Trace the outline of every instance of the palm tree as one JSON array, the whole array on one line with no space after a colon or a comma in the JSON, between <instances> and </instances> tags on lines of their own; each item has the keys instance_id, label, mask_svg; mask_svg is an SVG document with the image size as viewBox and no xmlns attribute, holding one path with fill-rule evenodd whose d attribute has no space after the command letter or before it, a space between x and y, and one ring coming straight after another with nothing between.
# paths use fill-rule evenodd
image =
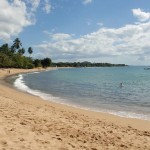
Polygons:
<instances>
[{"instance_id":1,"label":"palm tree","mask_svg":"<svg viewBox=\"0 0 150 150\"><path fill-rule=\"evenodd\" d=\"M22 50L22 56L25 52L25 49L23 47Z\"/></svg>"},{"instance_id":2,"label":"palm tree","mask_svg":"<svg viewBox=\"0 0 150 150\"><path fill-rule=\"evenodd\" d=\"M22 45L22 44L19 38L16 38L13 42L13 46L15 49L19 49Z\"/></svg>"},{"instance_id":3,"label":"palm tree","mask_svg":"<svg viewBox=\"0 0 150 150\"><path fill-rule=\"evenodd\" d=\"M33 51L32 47L29 47L28 50L29 55L30 53L30 58L31 56L31 55L33 52Z\"/></svg>"},{"instance_id":4,"label":"palm tree","mask_svg":"<svg viewBox=\"0 0 150 150\"><path fill-rule=\"evenodd\" d=\"M18 52L21 56L22 55L25 53L25 49L23 48L22 48L18 50Z\"/></svg>"},{"instance_id":5,"label":"palm tree","mask_svg":"<svg viewBox=\"0 0 150 150\"><path fill-rule=\"evenodd\" d=\"M11 48L10 48L12 53L15 53L16 51L13 45L12 44Z\"/></svg>"},{"instance_id":6,"label":"palm tree","mask_svg":"<svg viewBox=\"0 0 150 150\"><path fill-rule=\"evenodd\" d=\"M19 38L17 38L13 41L13 45L11 47L11 51L12 53L16 53L16 50L20 51L17 49L20 49L22 46L22 44ZM19 53L19 52L18 51L18 53Z\"/></svg>"}]
</instances>

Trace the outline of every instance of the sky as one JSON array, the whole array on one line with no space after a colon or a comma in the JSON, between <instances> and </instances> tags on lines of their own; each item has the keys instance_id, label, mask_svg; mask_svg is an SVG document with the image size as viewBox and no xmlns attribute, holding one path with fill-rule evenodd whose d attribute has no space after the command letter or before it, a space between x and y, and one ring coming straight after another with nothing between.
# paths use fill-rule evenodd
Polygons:
<instances>
[{"instance_id":1,"label":"sky","mask_svg":"<svg viewBox=\"0 0 150 150\"><path fill-rule=\"evenodd\" d=\"M120 63L131 65L150 65L150 0L0 0L0 44L8 42L11 46L14 39L18 37L22 42L23 47L27 50L31 46L34 52L32 56L35 58L39 58L50 57L54 63L62 61L65 62L86 61L97 62Z\"/></svg>"}]
</instances>

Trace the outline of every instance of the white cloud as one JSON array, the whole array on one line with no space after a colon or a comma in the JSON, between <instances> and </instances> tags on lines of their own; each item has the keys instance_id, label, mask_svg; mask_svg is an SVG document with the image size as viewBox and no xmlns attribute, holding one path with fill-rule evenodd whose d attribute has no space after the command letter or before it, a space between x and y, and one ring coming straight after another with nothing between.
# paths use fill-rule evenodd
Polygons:
<instances>
[{"instance_id":1,"label":"white cloud","mask_svg":"<svg viewBox=\"0 0 150 150\"><path fill-rule=\"evenodd\" d=\"M40 0L25 0L25 2L28 6L29 4L29 8L31 12L35 12L39 6L40 4Z\"/></svg>"},{"instance_id":2,"label":"white cloud","mask_svg":"<svg viewBox=\"0 0 150 150\"><path fill-rule=\"evenodd\" d=\"M36 23L35 14L37 10L40 6L41 0L23 0L25 1L17 0L0 0L0 40L10 41L8 40L10 40L12 36L16 36L21 32L22 32L24 28L28 26L33 25ZM46 13L50 13L50 9L48 5L50 5L47 0L44 3L46 7L45 9Z\"/></svg>"},{"instance_id":3,"label":"white cloud","mask_svg":"<svg viewBox=\"0 0 150 150\"><path fill-rule=\"evenodd\" d=\"M96 60L100 58L108 58L109 56L109 59L115 57L120 59L121 60L120 58L124 58L128 64L128 59L129 57L131 61L135 61L136 60L132 58L137 58L137 61L142 61L143 62L147 60L147 62L150 61L150 28L150 21L144 23L132 24L126 25L120 28L101 28L95 32L88 34L76 39L71 36L68 35L66 36L70 38L57 38L66 34L60 33L55 34L51 33L51 37L54 41L49 42L40 44L36 46L38 48L42 50L41 54L43 51L46 55L52 57L52 59L57 60L64 59L65 61L69 59L74 60L84 60L87 58L94 59ZM99 25L102 26L101 22Z\"/></svg>"},{"instance_id":4,"label":"white cloud","mask_svg":"<svg viewBox=\"0 0 150 150\"><path fill-rule=\"evenodd\" d=\"M63 33L55 33L55 34L52 32L46 31L46 30L42 32L47 35L52 39L50 40L57 42L55 41L60 41L72 39L73 35L72 33L72 35Z\"/></svg>"},{"instance_id":5,"label":"white cloud","mask_svg":"<svg viewBox=\"0 0 150 150\"><path fill-rule=\"evenodd\" d=\"M145 21L150 20L150 13L149 12L145 12L143 11L139 8L137 9L132 9L133 15L141 22Z\"/></svg>"},{"instance_id":6,"label":"white cloud","mask_svg":"<svg viewBox=\"0 0 150 150\"><path fill-rule=\"evenodd\" d=\"M45 0L45 3L43 9L48 15L50 13L52 8L51 5L48 0Z\"/></svg>"},{"instance_id":7,"label":"white cloud","mask_svg":"<svg viewBox=\"0 0 150 150\"><path fill-rule=\"evenodd\" d=\"M101 27L101 26L105 25L101 22L98 22L97 25Z\"/></svg>"},{"instance_id":8,"label":"white cloud","mask_svg":"<svg viewBox=\"0 0 150 150\"><path fill-rule=\"evenodd\" d=\"M57 41L61 41L68 40L72 38L72 35L61 33L55 33L57 34L52 34L51 36L52 40Z\"/></svg>"},{"instance_id":9,"label":"white cloud","mask_svg":"<svg viewBox=\"0 0 150 150\"><path fill-rule=\"evenodd\" d=\"M1 0L0 3L0 39L7 40L9 40L11 36L19 34L23 29L23 28L32 24L32 19L31 21L28 17L26 6L24 2L17 0L15 0L11 3L10 3L6 0Z\"/></svg>"},{"instance_id":10,"label":"white cloud","mask_svg":"<svg viewBox=\"0 0 150 150\"><path fill-rule=\"evenodd\" d=\"M32 24L35 24L36 22L35 14L40 5L41 0L24 0L25 6L26 4L26 10L27 8L26 12L27 10L27 16L32 22Z\"/></svg>"},{"instance_id":11,"label":"white cloud","mask_svg":"<svg viewBox=\"0 0 150 150\"><path fill-rule=\"evenodd\" d=\"M59 37L66 35L61 33L62 34L56 33L58 34L52 34L52 37L57 40L54 42L45 43L35 46L43 51L40 52L43 53L44 51L45 56L50 56L54 60L62 58L66 59L70 58L71 59L92 58L108 57L127 56L131 55L129 56L137 57L137 59L140 57L147 59L150 57L150 26L150 22L146 22L148 23L143 23L136 25L134 24L125 26L117 29L111 28L101 28L97 31L90 34L85 35L77 39L75 39L61 38L64 40L59 40L58 36ZM66 37L72 37L68 35L67 35Z\"/></svg>"},{"instance_id":12,"label":"white cloud","mask_svg":"<svg viewBox=\"0 0 150 150\"><path fill-rule=\"evenodd\" d=\"M93 0L83 0L83 4L85 5L91 3L92 3Z\"/></svg>"}]
</instances>

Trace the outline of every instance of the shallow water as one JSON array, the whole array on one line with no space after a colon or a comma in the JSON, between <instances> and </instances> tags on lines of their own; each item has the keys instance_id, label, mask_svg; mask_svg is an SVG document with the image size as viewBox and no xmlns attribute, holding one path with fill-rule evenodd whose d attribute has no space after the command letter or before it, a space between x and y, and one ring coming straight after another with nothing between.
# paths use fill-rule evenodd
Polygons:
<instances>
[{"instance_id":1,"label":"shallow water","mask_svg":"<svg viewBox=\"0 0 150 150\"><path fill-rule=\"evenodd\" d=\"M15 80L14 85L20 89L41 97L44 99L53 101L86 109L97 111L107 112L113 114L126 117L143 119L150 120L150 70L144 70L144 67L105 67L103 68L77 68L61 69L49 71L42 72L38 73L38 72L19 75L17 79ZM120 83L124 83L121 88Z\"/></svg>"}]
</instances>

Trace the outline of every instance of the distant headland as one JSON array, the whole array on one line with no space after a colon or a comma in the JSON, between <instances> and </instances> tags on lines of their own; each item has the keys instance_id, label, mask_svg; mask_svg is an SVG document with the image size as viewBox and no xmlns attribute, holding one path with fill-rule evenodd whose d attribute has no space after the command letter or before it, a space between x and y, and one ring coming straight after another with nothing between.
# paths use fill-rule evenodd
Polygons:
<instances>
[{"instance_id":1,"label":"distant headland","mask_svg":"<svg viewBox=\"0 0 150 150\"><path fill-rule=\"evenodd\" d=\"M86 61L82 62L63 62L53 63L54 66L61 67L124 67L128 65L122 64L118 64L104 63L93 63Z\"/></svg>"}]
</instances>

